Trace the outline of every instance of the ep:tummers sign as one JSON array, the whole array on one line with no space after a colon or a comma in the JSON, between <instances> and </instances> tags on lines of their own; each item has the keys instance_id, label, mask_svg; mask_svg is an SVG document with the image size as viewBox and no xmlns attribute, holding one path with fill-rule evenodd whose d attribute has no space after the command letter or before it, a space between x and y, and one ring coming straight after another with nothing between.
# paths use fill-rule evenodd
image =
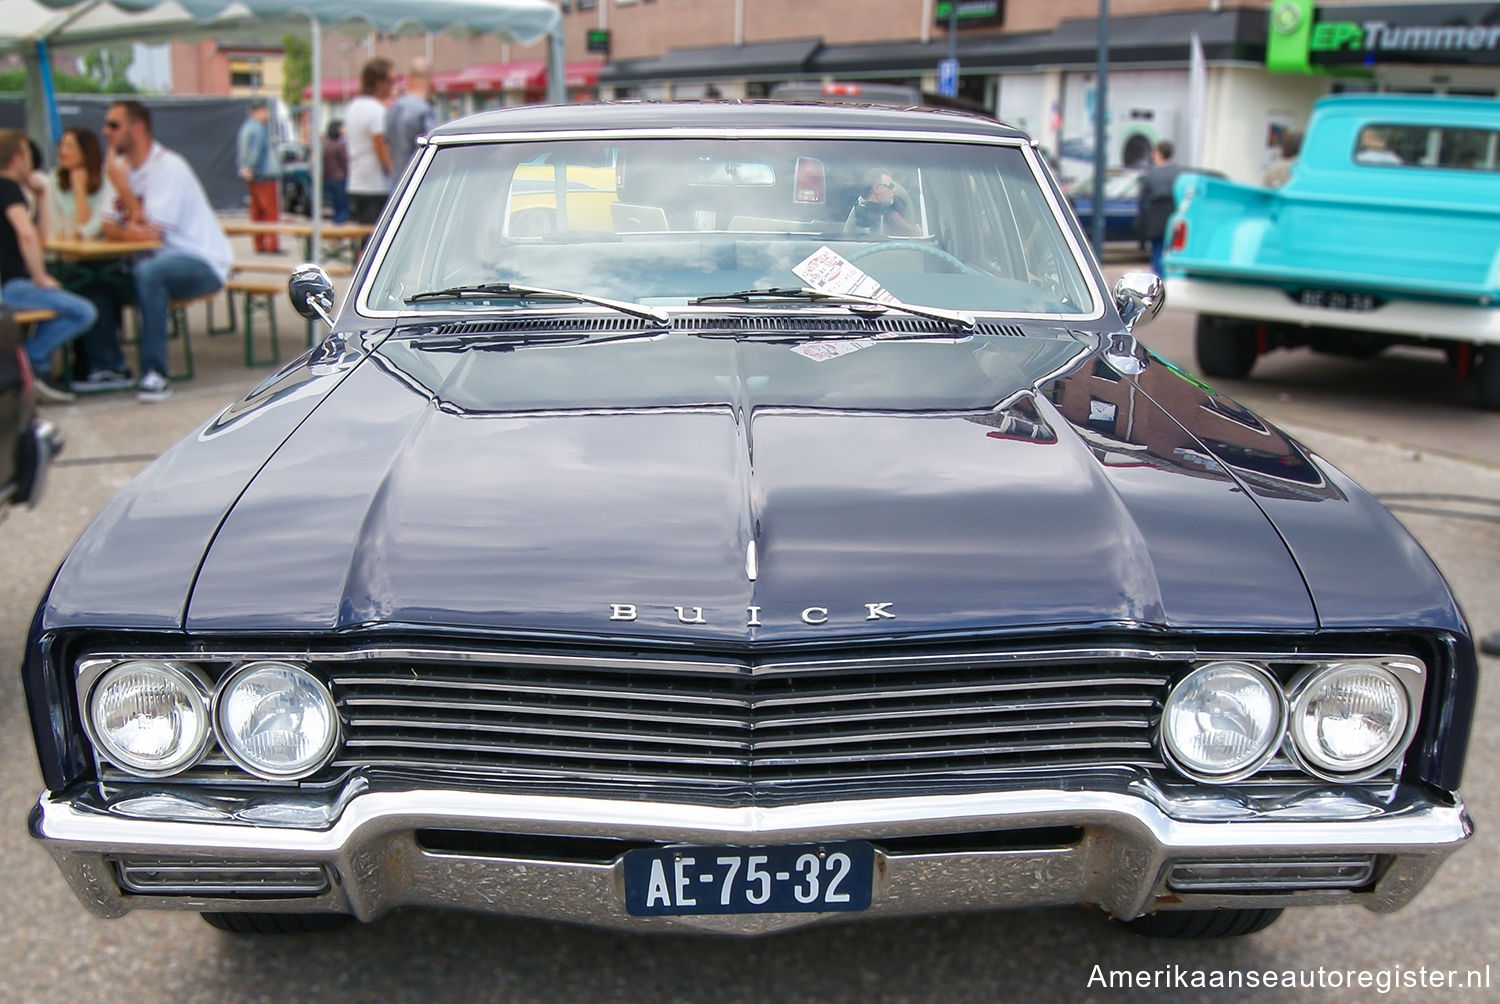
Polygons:
<instances>
[{"instance_id":1,"label":"ep:tummers sign","mask_svg":"<svg viewBox=\"0 0 1500 1004\"><path fill-rule=\"evenodd\" d=\"M1429 25L1395 25L1383 20L1361 21L1324 21L1313 25L1308 49L1313 52L1475 52L1495 50L1500 42L1500 26L1472 25L1447 26Z\"/></svg>"}]
</instances>

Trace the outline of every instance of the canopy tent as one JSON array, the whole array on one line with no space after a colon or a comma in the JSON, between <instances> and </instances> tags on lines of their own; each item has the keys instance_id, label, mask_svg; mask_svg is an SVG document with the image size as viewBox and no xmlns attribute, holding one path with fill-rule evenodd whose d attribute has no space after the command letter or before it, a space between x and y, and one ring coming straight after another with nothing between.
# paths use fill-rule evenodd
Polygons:
<instances>
[{"instance_id":1,"label":"canopy tent","mask_svg":"<svg viewBox=\"0 0 1500 1004\"><path fill-rule=\"evenodd\" d=\"M321 34L324 26L396 34L413 31L462 31L495 35L524 46L548 35L547 99L558 104L566 100L561 13L552 0L4 0L4 17L0 19L0 51L20 49L26 61L28 129L50 149L56 120L48 48L74 49L199 37L259 36L310 30L312 62L312 122L315 130L321 121ZM322 167L320 157L311 157L314 238L313 255L321 254Z\"/></svg>"}]
</instances>

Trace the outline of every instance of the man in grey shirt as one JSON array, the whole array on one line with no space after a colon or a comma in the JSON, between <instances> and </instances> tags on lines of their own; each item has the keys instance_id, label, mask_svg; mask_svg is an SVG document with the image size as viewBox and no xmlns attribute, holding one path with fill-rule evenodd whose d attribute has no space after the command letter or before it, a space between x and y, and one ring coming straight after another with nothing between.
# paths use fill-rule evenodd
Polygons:
<instances>
[{"instance_id":1,"label":"man in grey shirt","mask_svg":"<svg viewBox=\"0 0 1500 1004\"><path fill-rule=\"evenodd\" d=\"M393 180L401 176L415 151L417 139L431 131L436 126L436 114L429 97L431 90L431 71L425 59L417 58L411 64L406 76L406 93L386 109L385 116L385 132L391 158Z\"/></svg>"}]
</instances>

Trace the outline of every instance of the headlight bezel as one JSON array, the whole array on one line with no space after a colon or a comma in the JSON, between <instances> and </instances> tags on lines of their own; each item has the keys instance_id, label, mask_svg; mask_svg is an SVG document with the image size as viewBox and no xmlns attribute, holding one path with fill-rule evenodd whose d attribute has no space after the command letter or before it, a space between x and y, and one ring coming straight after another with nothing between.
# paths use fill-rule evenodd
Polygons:
<instances>
[{"instance_id":1,"label":"headlight bezel","mask_svg":"<svg viewBox=\"0 0 1500 1004\"><path fill-rule=\"evenodd\" d=\"M1235 657L1197 660L1192 668L1172 683L1163 702L1157 732L1157 745L1167 764L1182 775L1200 783L1218 785L1233 783L1251 777L1273 759L1281 747L1285 736L1289 707L1282 684L1271 670L1257 661ZM1271 724L1270 737L1256 756L1233 770L1215 773L1196 769L1186 763L1186 754L1178 749L1168 725L1168 715L1174 700L1193 677L1224 668L1240 670L1259 679L1276 704L1275 720Z\"/></svg>"},{"instance_id":2,"label":"headlight bezel","mask_svg":"<svg viewBox=\"0 0 1500 1004\"><path fill-rule=\"evenodd\" d=\"M220 677L214 690L211 709L212 728L220 749L231 762L252 776L265 780L286 783L295 782L313 776L331 761L341 745L343 727L336 700L327 684L302 663L294 660L269 658L238 662ZM267 769L250 759L230 741L228 728L221 718L224 703L236 684L247 676L270 667L288 670L307 679L323 700L330 725L329 733L318 756L306 765L289 771L276 771Z\"/></svg>"},{"instance_id":3,"label":"headlight bezel","mask_svg":"<svg viewBox=\"0 0 1500 1004\"><path fill-rule=\"evenodd\" d=\"M1404 757L1415 734L1420 716L1423 674L1420 668L1405 660L1351 658L1320 663L1298 673L1288 684L1289 708L1285 749L1287 756L1300 769L1316 778L1329 781L1361 781L1380 775ZM1298 726L1298 720L1311 694L1329 678L1352 670L1374 670L1390 679L1404 700L1404 721L1395 741L1381 756L1367 763L1348 770L1339 770L1322 762L1318 755L1304 747L1305 740Z\"/></svg>"},{"instance_id":4,"label":"headlight bezel","mask_svg":"<svg viewBox=\"0 0 1500 1004\"><path fill-rule=\"evenodd\" d=\"M100 756L120 769L138 777L152 779L169 778L189 770L203 760L216 741L211 708L214 685L201 668L189 662L169 657L142 655L118 659L88 662L81 665L78 683L80 698L80 716L86 734ZM152 767L133 762L132 755L115 744L95 720L95 701L101 689L111 677L141 665L153 666L184 685L184 689L196 703L196 717L200 723L198 739L188 750L168 767Z\"/></svg>"}]
</instances>

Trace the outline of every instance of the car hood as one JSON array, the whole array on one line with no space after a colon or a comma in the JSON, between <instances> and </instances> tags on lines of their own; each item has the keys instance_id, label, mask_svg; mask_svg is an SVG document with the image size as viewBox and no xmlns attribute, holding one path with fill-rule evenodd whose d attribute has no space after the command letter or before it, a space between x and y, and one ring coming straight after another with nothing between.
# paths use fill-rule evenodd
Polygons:
<instances>
[{"instance_id":1,"label":"car hood","mask_svg":"<svg viewBox=\"0 0 1500 1004\"><path fill-rule=\"evenodd\" d=\"M246 487L209 546L185 611L188 631L321 631L383 625L732 642L1114 625L1266 630L1316 627L1315 606L1289 549L1241 480L1150 395L1064 331L872 345L834 357L808 354L805 343L771 344L676 336L606 346L464 347L455 342L394 340L361 366L298 427Z\"/></svg>"}]
</instances>

